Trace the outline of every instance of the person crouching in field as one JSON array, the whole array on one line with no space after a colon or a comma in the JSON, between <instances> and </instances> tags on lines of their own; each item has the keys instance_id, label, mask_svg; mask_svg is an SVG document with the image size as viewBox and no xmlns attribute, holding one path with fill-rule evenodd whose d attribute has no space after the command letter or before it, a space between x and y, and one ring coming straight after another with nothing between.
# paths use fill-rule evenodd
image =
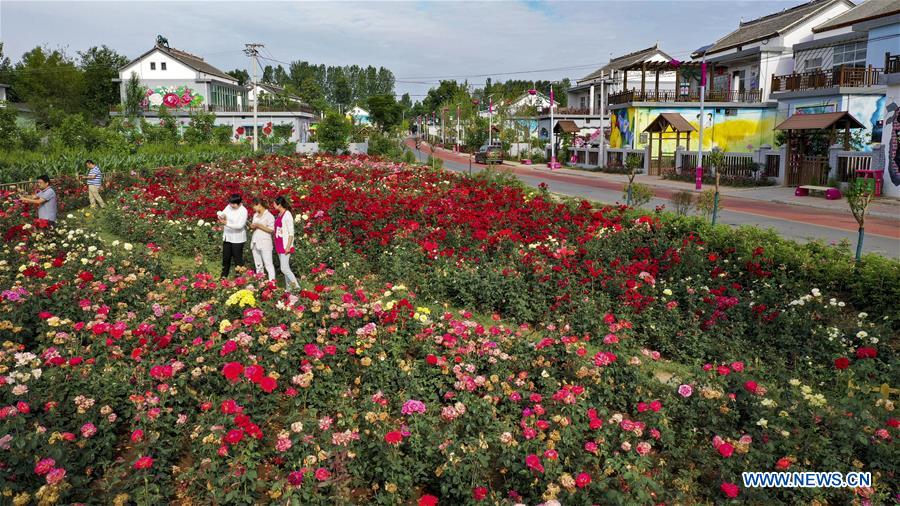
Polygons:
<instances>
[{"instance_id":1,"label":"person crouching in field","mask_svg":"<svg viewBox=\"0 0 900 506\"><path fill-rule=\"evenodd\" d=\"M242 204L242 197L238 194L232 194L226 207L221 211L217 212L219 222L223 224L223 243L222 272L221 277L225 278L229 276L232 260L237 268L244 266L243 257L243 249L247 239L246 231L248 216L248 211Z\"/></svg>"},{"instance_id":2,"label":"person crouching in field","mask_svg":"<svg viewBox=\"0 0 900 506\"><path fill-rule=\"evenodd\" d=\"M296 277L290 269L290 257L294 250L293 244L294 240L294 219L290 211L288 200L283 196L278 196L275 201L275 207L278 214L275 220L274 234L275 238L275 249L278 254L280 270L285 275L286 281L286 289L288 290L301 288Z\"/></svg>"},{"instance_id":3,"label":"person crouching in field","mask_svg":"<svg viewBox=\"0 0 900 506\"><path fill-rule=\"evenodd\" d=\"M88 192L90 207L94 209L97 205L101 208L105 207L105 203L100 194L100 191L102 187L102 172L99 166L92 160L88 160L84 163L88 169L88 174L80 177L85 180L86 180Z\"/></svg>"},{"instance_id":4,"label":"person crouching in field","mask_svg":"<svg viewBox=\"0 0 900 506\"><path fill-rule=\"evenodd\" d=\"M249 227L252 231L251 242L251 251L254 259L255 269L256 273L262 273L264 268L270 282L275 280L275 270L273 260L273 251L274 247L273 236L275 225L275 218L272 213L268 210L266 202L261 199L257 198L253 204L254 213Z\"/></svg>"}]
</instances>

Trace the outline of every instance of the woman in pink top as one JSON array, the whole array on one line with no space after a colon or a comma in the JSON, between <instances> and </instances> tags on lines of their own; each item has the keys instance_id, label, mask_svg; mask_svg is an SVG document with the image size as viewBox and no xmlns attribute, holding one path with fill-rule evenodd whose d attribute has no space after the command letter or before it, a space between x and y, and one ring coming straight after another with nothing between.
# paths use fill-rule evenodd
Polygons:
<instances>
[{"instance_id":1,"label":"woman in pink top","mask_svg":"<svg viewBox=\"0 0 900 506\"><path fill-rule=\"evenodd\" d=\"M285 275L286 281L286 289L299 289L300 287L296 277L290 269L290 256L294 251L293 243L294 241L294 219L290 211L287 199L283 196L280 196L275 199L275 207L277 214L275 219L274 234L275 251L278 255L280 270Z\"/></svg>"}]
</instances>

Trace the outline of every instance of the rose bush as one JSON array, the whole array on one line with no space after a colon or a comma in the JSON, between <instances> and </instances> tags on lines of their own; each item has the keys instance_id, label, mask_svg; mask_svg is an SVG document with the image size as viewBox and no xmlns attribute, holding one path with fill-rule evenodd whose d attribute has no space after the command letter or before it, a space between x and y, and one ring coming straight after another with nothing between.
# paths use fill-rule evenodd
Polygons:
<instances>
[{"instance_id":1,"label":"rose bush","mask_svg":"<svg viewBox=\"0 0 900 506\"><path fill-rule=\"evenodd\" d=\"M166 169L124 191L102 216L126 242L106 243L73 225L44 229L23 209L6 209L0 219L7 238L0 251L0 492L9 503L310 503L447 504L490 503L638 504L850 502L880 504L897 490L895 400L877 388L897 379L890 321L849 306L768 260L764 251L742 252L709 248L701 236L676 232L652 216L635 217L619 209L556 202L518 188L360 157L270 158L184 170ZM213 251L221 237L210 222L233 190L256 196L290 195L301 232L296 266L306 288L293 295L249 271L230 281L206 274L172 275L161 258L172 252ZM872 489L743 489L740 472L750 470L870 471L875 479Z\"/></svg>"}]
</instances>

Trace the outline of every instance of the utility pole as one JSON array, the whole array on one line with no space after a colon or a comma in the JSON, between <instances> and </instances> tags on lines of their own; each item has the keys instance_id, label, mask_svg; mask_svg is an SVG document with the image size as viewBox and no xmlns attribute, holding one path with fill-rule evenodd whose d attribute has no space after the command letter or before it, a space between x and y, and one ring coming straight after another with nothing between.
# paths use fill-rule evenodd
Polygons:
<instances>
[{"instance_id":1,"label":"utility pole","mask_svg":"<svg viewBox=\"0 0 900 506\"><path fill-rule=\"evenodd\" d=\"M700 107L699 130L699 138L696 173L695 180L695 190L698 191L702 189L703 159L703 139L705 115L704 106L706 81L707 77L706 58L706 53L704 49L701 65L700 90Z\"/></svg>"},{"instance_id":2,"label":"utility pole","mask_svg":"<svg viewBox=\"0 0 900 506\"><path fill-rule=\"evenodd\" d=\"M489 139L488 146L492 146L492 128L493 126L492 121L493 111L492 96L490 96L489 99Z\"/></svg>"},{"instance_id":3,"label":"utility pole","mask_svg":"<svg viewBox=\"0 0 900 506\"><path fill-rule=\"evenodd\" d=\"M554 123L554 99L553 84L551 81L550 86L550 130L551 152L551 160L549 165L551 170L555 168L557 162L556 159L555 140Z\"/></svg>"},{"instance_id":4,"label":"utility pole","mask_svg":"<svg viewBox=\"0 0 900 506\"><path fill-rule=\"evenodd\" d=\"M460 151L460 107L461 106L457 105L456 116L456 152L459 153Z\"/></svg>"},{"instance_id":5,"label":"utility pole","mask_svg":"<svg viewBox=\"0 0 900 506\"><path fill-rule=\"evenodd\" d=\"M252 81L254 98L253 113L253 152L257 151L258 147L258 106L259 98L257 77L258 59L259 49L265 46L259 43L246 43L244 53L252 59Z\"/></svg>"},{"instance_id":6,"label":"utility pole","mask_svg":"<svg viewBox=\"0 0 900 506\"><path fill-rule=\"evenodd\" d=\"M605 79L601 71L600 94L600 107L601 129L600 141L599 165L604 167L607 165L605 143L606 145L605 132L605 118L606 114L605 109Z\"/></svg>"}]
</instances>

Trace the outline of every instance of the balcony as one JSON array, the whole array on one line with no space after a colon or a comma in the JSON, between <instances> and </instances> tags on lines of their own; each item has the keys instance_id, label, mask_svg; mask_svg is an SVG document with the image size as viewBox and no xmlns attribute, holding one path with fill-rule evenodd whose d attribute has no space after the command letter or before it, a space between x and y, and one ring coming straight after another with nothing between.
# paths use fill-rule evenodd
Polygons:
<instances>
[{"instance_id":1,"label":"balcony","mask_svg":"<svg viewBox=\"0 0 900 506\"><path fill-rule=\"evenodd\" d=\"M571 107L562 107L556 106L553 111L554 115L580 115L584 116L591 115L589 108ZM541 110L541 115L550 115L550 108L546 107ZM597 109L599 112L599 107Z\"/></svg>"},{"instance_id":2,"label":"balcony","mask_svg":"<svg viewBox=\"0 0 900 506\"><path fill-rule=\"evenodd\" d=\"M886 56L884 74L893 74L900 73L900 54L892 55Z\"/></svg>"},{"instance_id":3,"label":"balcony","mask_svg":"<svg viewBox=\"0 0 900 506\"><path fill-rule=\"evenodd\" d=\"M878 85L884 70L872 67L865 68L851 67L842 67L832 70L822 70L776 76L772 77L772 93L795 91L813 90L826 88L843 87L868 87Z\"/></svg>"},{"instance_id":4,"label":"balcony","mask_svg":"<svg viewBox=\"0 0 900 506\"><path fill-rule=\"evenodd\" d=\"M672 90L664 90L660 91L650 90L644 91L633 89L609 95L609 104L613 105L637 102L663 102L667 103L686 102L700 102L700 97L699 91L693 91L689 93L679 92ZM746 90L742 91L709 89L705 94L705 101L716 102L758 103L762 101L762 90Z\"/></svg>"}]
</instances>

